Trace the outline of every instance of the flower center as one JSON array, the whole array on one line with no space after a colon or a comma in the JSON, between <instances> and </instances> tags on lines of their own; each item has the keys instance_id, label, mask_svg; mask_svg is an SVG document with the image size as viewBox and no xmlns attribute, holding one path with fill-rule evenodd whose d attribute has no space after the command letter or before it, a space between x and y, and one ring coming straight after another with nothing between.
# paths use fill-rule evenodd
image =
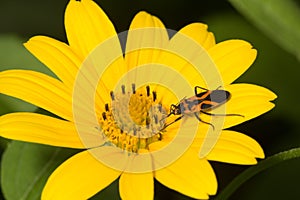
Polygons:
<instances>
[{"instance_id":1,"label":"flower center","mask_svg":"<svg viewBox=\"0 0 300 200\"><path fill-rule=\"evenodd\" d=\"M144 87L137 90L135 84L132 84L131 91L127 91L123 84L121 88L121 92L116 93L114 92L110 92L111 100L112 100L111 104L107 103L105 105L105 112L102 113L102 119L100 119L100 125L104 134L112 144L126 151L137 153L139 149L147 149L149 144L161 140L164 124L164 117L166 116L166 112L161 103L157 99L157 94L155 91L151 91L149 86Z\"/></svg>"}]
</instances>

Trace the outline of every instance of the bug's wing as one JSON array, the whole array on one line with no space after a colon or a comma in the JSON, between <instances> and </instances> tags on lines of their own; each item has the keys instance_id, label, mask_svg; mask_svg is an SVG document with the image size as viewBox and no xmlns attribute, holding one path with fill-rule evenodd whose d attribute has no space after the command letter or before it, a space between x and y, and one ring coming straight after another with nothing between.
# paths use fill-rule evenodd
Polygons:
<instances>
[{"instance_id":1,"label":"bug's wing","mask_svg":"<svg viewBox=\"0 0 300 200\"><path fill-rule=\"evenodd\" d=\"M230 93L228 91L222 90L213 90L206 98L202 100L201 106L201 110L207 110L212 109L225 103L230 97Z\"/></svg>"}]
</instances>

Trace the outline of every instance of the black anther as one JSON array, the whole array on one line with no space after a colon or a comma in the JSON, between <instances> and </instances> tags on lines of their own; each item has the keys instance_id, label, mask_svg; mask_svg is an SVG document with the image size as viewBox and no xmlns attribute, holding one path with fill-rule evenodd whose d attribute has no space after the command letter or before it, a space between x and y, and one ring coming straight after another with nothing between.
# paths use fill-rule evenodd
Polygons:
<instances>
[{"instance_id":1,"label":"black anther","mask_svg":"<svg viewBox=\"0 0 300 200\"><path fill-rule=\"evenodd\" d=\"M146 86L147 96L150 96L150 86Z\"/></svg>"},{"instance_id":2,"label":"black anther","mask_svg":"<svg viewBox=\"0 0 300 200\"><path fill-rule=\"evenodd\" d=\"M158 116L156 115L154 115L155 124L158 124Z\"/></svg>"},{"instance_id":3,"label":"black anther","mask_svg":"<svg viewBox=\"0 0 300 200\"><path fill-rule=\"evenodd\" d=\"M153 100L154 101L157 99L157 95L155 91L152 92Z\"/></svg>"},{"instance_id":4,"label":"black anther","mask_svg":"<svg viewBox=\"0 0 300 200\"><path fill-rule=\"evenodd\" d=\"M123 85L121 86L122 92L122 94L125 94L125 85Z\"/></svg>"},{"instance_id":5,"label":"black anther","mask_svg":"<svg viewBox=\"0 0 300 200\"><path fill-rule=\"evenodd\" d=\"M134 95L136 92L136 86L133 82L132 87L132 91Z\"/></svg>"},{"instance_id":6,"label":"black anther","mask_svg":"<svg viewBox=\"0 0 300 200\"><path fill-rule=\"evenodd\" d=\"M106 102L105 107L105 109L108 113L109 109L109 106Z\"/></svg>"},{"instance_id":7,"label":"black anther","mask_svg":"<svg viewBox=\"0 0 300 200\"><path fill-rule=\"evenodd\" d=\"M106 114L104 111L102 114L103 119L106 120L107 119Z\"/></svg>"},{"instance_id":8,"label":"black anther","mask_svg":"<svg viewBox=\"0 0 300 200\"><path fill-rule=\"evenodd\" d=\"M116 99L115 98L113 91L111 91L110 94L112 100Z\"/></svg>"}]
</instances>

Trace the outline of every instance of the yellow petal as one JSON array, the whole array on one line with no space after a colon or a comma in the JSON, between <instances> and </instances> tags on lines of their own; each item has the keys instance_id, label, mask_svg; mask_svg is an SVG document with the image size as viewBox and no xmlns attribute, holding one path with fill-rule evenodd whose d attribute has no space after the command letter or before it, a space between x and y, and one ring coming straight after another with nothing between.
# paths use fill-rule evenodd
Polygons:
<instances>
[{"instance_id":1,"label":"yellow petal","mask_svg":"<svg viewBox=\"0 0 300 200\"><path fill-rule=\"evenodd\" d=\"M224 129L244 122L261 115L267 112L272 109L275 105L269 101L275 100L277 96L271 91L263 87L255 85L249 84L233 84L226 87L226 88L231 94L231 98L226 104L226 113L237 114L243 115L245 117L233 116L229 116L225 118Z\"/></svg>"},{"instance_id":2,"label":"yellow petal","mask_svg":"<svg viewBox=\"0 0 300 200\"><path fill-rule=\"evenodd\" d=\"M122 54L119 54L119 56L115 56L116 60L112 63L109 65L104 65L105 68L104 73L100 74L102 75L97 77L99 78L91 83L97 86L96 93L96 101L95 99L96 106L101 106L101 108L97 107L98 110L103 109L105 104L111 101L110 94L111 91L114 91L117 85L118 81L120 81L122 77L126 72L126 66ZM99 56L98 55L97 61L100 61L97 63L101 63ZM95 66L99 68L100 65ZM91 75L86 76L90 78ZM100 50L98 48L96 51ZM115 53L111 53L113 54L117 53L116 51ZM103 48L104 52L105 48ZM130 84L132 83L134 82L130 82ZM90 80L87 81L91 81L91 78ZM99 55L99 53L96 54Z\"/></svg>"},{"instance_id":3,"label":"yellow petal","mask_svg":"<svg viewBox=\"0 0 300 200\"><path fill-rule=\"evenodd\" d=\"M139 12L133 19L128 33L128 37L126 43L126 51L125 60L129 70L137 66L145 64L156 63L159 56L161 52L161 48L164 48L168 42L168 34L162 22L156 17L149 14L145 12ZM148 71L151 72L151 70Z\"/></svg>"},{"instance_id":4,"label":"yellow petal","mask_svg":"<svg viewBox=\"0 0 300 200\"><path fill-rule=\"evenodd\" d=\"M63 118L68 120L72 120L72 98L71 93L67 89L63 83L56 79L41 73L27 70L8 70L0 73L0 93L1 93L18 98L33 104L57 115Z\"/></svg>"},{"instance_id":5,"label":"yellow petal","mask_svg":"<svg viewBox=\"0 0 300 200\"><path fill-rule=\"evenodd\" d=\"M43 63L52 71L57 75L60 80L65 83L66 86L72 88L78 70L82 62L82 60L71 50L69 46L64 43L48 37L42 36L36 36L32 38L27 42L23 45Z\"/></svg>"},{"instance_id":6,"label":"yellow petal","mask_svg":"<svg viewBox=\"0 0 300 200\"><path fill-rule=\"evenodd\" d=\"M180 34L183 34L190 38L194 40L205 49L208 49L214 46L215 44L215 39L213 33L207 31L208 26L206 24L198 23L193 23L184 27L180 30L179 31Z\"/></svg>"},{"instance_id":7,"label":"yellow petal","mask_svg":"<svg viewBox=\"0 0 300 200\"><path fill-rule=\"evenodd\" d=\"M216 44L215 46L208 50L209 54L216 64L223 79L224 85L230 84L245 72L251 65L254 61L257 53L255 49L252 49L252 45L247 42L242 40L229 40Z\"/></svg>"},{"instance_id":8,"label":"yellow petal","mask_svg":"<svg viewBox=\"0 0 300 200\"><path fill-rule=\"evenodd\" d=\"M97 130L92 127L85 127L81 129L86 131L81 133L79 135L74 124L73 123L48 116L43 115L34 113L10 113L12 114L7 114L0 117L0 136L11 139L37 143L50 145L63 147L76 148L88 148L82 142L82 137L87 137L91 140L95 141L99 141L100 137L96 134ZM98 145L98 146L102 143L95 144L94 142L94 146Z\"/></svg>"},{"instance_id":9,"label":"yellow petal","mask_svg":"<svg viewBox=\"0 0 300 200\"><path fill-rule=\"evenodd\" d=\"M206 157L209 160L217 161L236 164L256 164L257 162L255 158L264 158L264 154L263 150L259 144L255 140L248 136L244 134L238 132L227 130L223 130L215 145ZM193 144L193 149L199 149L204 139L203 137L197 137Z\"/></svg>"},{"instance_id":10,"label":"yellow petal","mask_svg":"<svg viewBox=\"0 0 300 200\"><path fill-rule=\"evenodd\" d=\"M121 172L110 168L104 165L91 154L97 151L101 148L105 151L105 147L101 147L88 151L81 152L70 158L58 167L52 174L49 178L43 190L41 199L46 200L50 200L83 199L87 199L91 197L95 194L103 189L117 179Z\"/></svg>"},{"instance_id":11,"label":"yellow petal","mask_svg":"<svg viewBox=\"0 0 300 200\"><path fill-rule=\"evenodd\" d=\"M68 41L71 47L74 51L79 53L84 58L99 44L104 41L111 37L117 35L113 25L109 19L100 7L96 3L91 0L85 0L79 1L71 0L68 5L66 9L65 16L65 25ZM115 41L113 48L117 48L121 51L120 45L118 41Z\"/></svg>"},{"instance_id":12,"label":"yellow petal","mask_svg":"<svg viewBox=\"0 0 300 200\"><path fill-rule=\"evenodd\" d=\"M120 195L123 200L152 200L154 196L154 183L153 176L152 172L148 173L136 173L138 174L130 173L123 173L121 176L119 181Z\"/></svg>"},{"instance_id":13,"label":"yellow petal","mask_svg":"<svg viewBox=\"0 0 300 200\"><path fill-rule=\"evenodd\" d=\"M87 86L88 86L88 92L92 91L94 95L97 86L96 99L92 106L97 105L95 106L101 105L101 109L109 100L109 92L114 89L116 83L124 73L126 69L123 58L123 54L118 36L113 25L102 9L94 2L90 0L85 0L79 1L71 0L67 7L65 14L65 24L67 36L71 49L75 52L81 55L81 57L85 60L80 70L80 76L84 77L87 84L83 83L79 83L80 90Z\"/></svg>"},{"instance_id":14,"label":"yellow petal","mask_svg":"<svg viewBox=\"0 0 300 200\"><path fill-rule=\"evenodd\" d=\"M88 58L84 63L82 67L77 75L76 81L74 85L73 92L73 104L74 112L78 113L78 111L81 112L80 115L84 112L92 117L96 114L89 111L95 111L98 115L102 116L102 113L105 109L105 104L111 103L111 99L110 92L115 90L118 82L124 74L126 69L122 55L120 54L121 57L114 62L107 65L106 61L112 56L108 54L106 49L101 46L94 51ZM106 51L102 54L99 54L104 51Z\"/></svg>"},{"instance_id":15,"label":"yellow petal","mask_svg":"<svg viewBox=\"0 0 300 200\"><path fill-rule=\"evenodd\" d=\"M160 169L170 165L171 164L183 155L192 143L197 132L199 122L195 117L191 118L186 117L171 125L167 127L166 132L162 136L162 140L152 143L148 146L151 153L151 156L154 163L155 169ZM197 158L197 154L196 155Z\"/></svg>"},{"instance_id":16,"label":"yellow petal","mask_svg":"<svg viewBox=\"0 0 300 200\"><path fill-rule=\"evenodd\" d=\"M218 114L237 114L242 116L213 116L214 119L225 120L222 123L223 129L229 128L259 116L272 109L274 105L271 101L278 97L274 93L267 89L263 87L251 84L246 84L232 84L225 87L225 90L229 91L231 95L230 99L226 103L221 106L209 111L209 113ZM206 122L210 122L211 117L205 114L201 114L201 119Z\"/></svg>"},{"instance_id":17,"label":"yellow petal","mask_svg":"<svg viewBox=\"0 0 300 200\"><path fill-rule=\"evenodd\" d=\"M217 181L213 170L210 165L206 159L199 159L197 153L193 153L192 151L188 151L179 158L179 159L167 167L157 171L155 171L155 178L160 182L166 186L183 194L197 199L208 199L208 195L214 195L217 190Z\"/></svg>"},{"instance_id":18,"label":"yellow petal","mask_svg":"<svg viewBox=\"0 0 300 200\"><path fill-rule=\"evenodd\" d=\"M193 95L193 87L197 85L207 88L216 88L223 83L217 68L205 48L208 48L215 43L213 39L206 39L211 42L202 41L203 37L206 35L211 35L206 31L206 26L201 24L193 24L184 28L173 36L170 41L165 51L161 54L159 63L169 67L175 70L190 83L191 87L190 94ZM181 84L174 80L174 88ZM194 30L199 31L200 37L197 36L198 32L193 33ZM210 36L206 37L211 38Z\"/></svg>"},{"instance_id":19,"label":"yellow petal","mask_svg":"<svg viewBox=\"0 0 300 200\"><path fill-rule=\"evenodd\" d=\"M225 90L227 90L231 93L231 97L225 104L206 112L213 114L220 115L224 115L226 114L230 116L210 116L206 114L201 114L200 112L200 117L203 122L198 122L200 124L197 132L197 136L206 138L204 140L200 150L200 157L206 156L208 152L212 149L216 142L222 129L225 129L235 125L239 124L256 117L268 111L275 106L270 101L276 98L275 94L267 89L259 86L248 84L234 84L226 87ZM210 123L212 125L205 124L204 122ZM211 129L213 125L214 129ZM232 116L232 114L235 115L237 116Z\"/></svg>"}]
</instances>

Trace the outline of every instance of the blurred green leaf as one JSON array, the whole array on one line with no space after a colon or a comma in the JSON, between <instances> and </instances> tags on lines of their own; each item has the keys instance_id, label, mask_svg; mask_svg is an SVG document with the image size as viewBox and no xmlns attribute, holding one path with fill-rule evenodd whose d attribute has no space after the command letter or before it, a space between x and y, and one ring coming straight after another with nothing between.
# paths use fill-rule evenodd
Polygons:
<instances>
[{"instance_id":1,"label":"blurred green leaf","mask_svg":"<svg viewBox=\"0 0 300 200\"><path fill-rule=\"evenodd\" d=\"M240 174L222 191L218 194L214 200L225 200L229 198L241 185L257 174L278 164L291 159L300 158L300 148L296 148L294 149L293 149L276 154L262 161L261 161L256 165L249 168Z\"/></svg>"},{"instance_id":2,"label":"blurred green leaf","mask_svg":"<svg viewBox=\"0 0 300 200\"><path fill-rule=\"evenodd\" d=\"M24 69L33 70L48 74L53 76L53 73L37 59L28 51L27 51L23 45L23 43L27 41L29 39L23 39L15 35L3 34L5 35L0 35L0 69L1 71L11 69Z\"/></svg>"},{"instance_id":3,"label":"blurred green leaf","mask_svg":"<svg viewBox=\"0 0 300 200\"><path fill-rule=\"evenodd\" d=\"M1 94L0 95L0 115L2 115L10 112L19 111L33 111L37 108L34 105L30 104L18 99Z\"/></svg>"},{"instance_id":4,"label":"blurred green leaf","mask_svg":"<svg viewBox=\"0 0 300 200\"><path fill-rule=\"evenodd\" d=\"M0 156L4 150L7 146L10 140L4 138L0 138Z\"/></svg>"},{"instance_id":5,"label":"blurred green leaf","mask_svg":"<svg viewBox=\"0 0 300 200\"><path fill-rule=\"evenodd\" d=\"M0 35L0 71L12 69L22 69L33 70L48 74L49 75L54 76L52 72L41 63L23 47L24 40L14 35ZM33 111L37 108L31 104L25 102L21 100L6 96L1 94L0 97L0 115L10 112L19 111Z\"/></svg>"},{"instance_id":6,"label":"blurred green leaf","mask_svg":"<svg viewBox=\"0 0 300 200\"><path fill-rule=\"evenodd\" d=\"M53 147L42 145L37 144L27 143L16 141L12 141L4 153L2 158L1 175L1 179L2 191L4 195L7 200L35 200L40 199L40 195L45 183L46 183L47 179L54 169L59 166L62 162L72 155L78 151L76 150Z\"/></svg>"},{"instance_id":7,"label":"blurred green leaf","mask_svg":"<svg viewBox=\"0 0 300 200\"><path fill-rule=\"evenodd\" d=\"M291 0L229 0L233 6L248 18L271 38L276 42L283 48L289 52L295 55L300 60L300 51L299 47L300 41L300 25L299 21L300 17L300 10L298 6L295 1Z\"/></svg>"},{"instance_id":8,"label":"blurred green leaf","mask_svg":"<svg viewBox=\"0 0 300 200\"><path fill-rule=\"evenodd\" d=\"M121 199L119 195L119 179L117 179L107 187L103 189L103 190L99 192L94 196L89 200L119 200Z\"/></svg>"}]
</instances>

